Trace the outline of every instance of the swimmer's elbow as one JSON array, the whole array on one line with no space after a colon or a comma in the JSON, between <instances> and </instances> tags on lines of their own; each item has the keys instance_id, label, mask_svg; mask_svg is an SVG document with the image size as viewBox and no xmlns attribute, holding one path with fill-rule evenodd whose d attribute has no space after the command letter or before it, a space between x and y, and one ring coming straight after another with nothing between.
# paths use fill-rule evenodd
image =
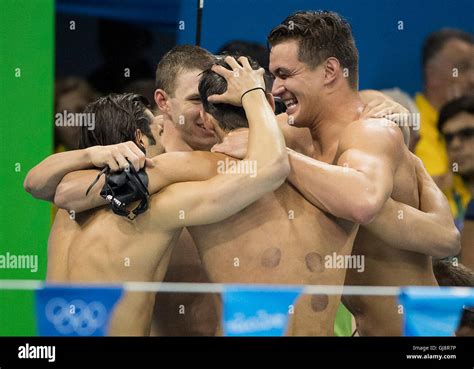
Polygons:
<instances>
[{"instance_id":1,"label":"swimmer's elbow","mask_svg":"<svg viewBox=\"0 0 474 369\"><path fill-rule=\"evenodd\" d=\"M350 220L351 220L363 226L369 225L375 218L376 216L373 212L361 209L353 213Z\"/></svg>"},{"instance_id":2,"label":"swimmer's elbow","mask_svg":"<svg viewBox=\"0 0 474 369\"><path fill-rule=\"evenodd\" d=\"M461 238L460 233L454 225L450 229L445 232L446 236L442 241L437 243L433 249L432 256L439 259L458 255L461 251Z\"/></svg>"},{"instance_id":3,"label":"swimmer's elbow","mask_svg":"<svg viewBox=\"0 0 474 369\"><path fill-rule=\"evenodd\" d=\"M24 182L23 183L24 190L29 193L32 194L32 191L33 187L31 181L31 177L30 175L31 171L30 171L25 178Z\"/></svg>"},{"instance_id":4,"label":"swimmer's elbow","mask_svg":"<svg viewBox=\"0 0 474 369\"><path fill-rule=\"evenodd\" d=\"M276 158L276 160L271 164L268 172L268 176L271 180L273 184L272 191L278 189L285 181L290 172L290 166L289 162L288 157L286 153L280 157Z\"/></svg>"},{"instance_id":5,"label":"swimmer's elbow","mask_svg":"<svg viewBox=\"0 0 474 369\"><path fill-rule=\"evenodd\" d=\"M53 195L52 193L49 193L45 187L44 183L38 174L35 170L35 168L30 170L25 178L23 185L25 191L31 194L34 198L48 201L52 201Z\"/></svg>"},{"instance_id":6,"label":"swimmer's elbow","mask_svg":"<svg viewBox=\"0 0 474 369\"><path fill-rule=\"evenodd\" d=\"M349 208L351 212L349 221L350 220L354 222L364 226L370 224L376 217L380 210L381 206L375 200L367 199L361 199L364 200L355 204Z\"/></svg>"},{"instance_id":7,"label":"swimmer's elbow","mask_svg":"<svg viewBox=\"0 0 474 369\"><path fill-rule=\"evenodd\" d=\"M70 196L68 194L68 189L66 184L60 183L57 188L54 196L54 200L53 201L56 207L69 211L73 210L72 209L72 204L70 200Z\"/></svg>"}]
</instances>

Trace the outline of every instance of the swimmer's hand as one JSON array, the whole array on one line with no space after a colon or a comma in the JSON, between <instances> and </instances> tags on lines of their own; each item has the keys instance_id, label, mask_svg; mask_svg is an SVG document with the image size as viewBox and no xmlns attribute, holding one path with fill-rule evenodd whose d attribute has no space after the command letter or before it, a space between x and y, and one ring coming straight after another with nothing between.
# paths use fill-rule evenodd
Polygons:
<instances>
[{"instance_id":1,"label":"swimmer's hand","mask_svg":"<svg viewBox=\"0 0 474 369\"><path fill-rule=\"evenodd\" d=\"M225 136L222 142L215 145L211 148L211 152L215 152L222 153L235 158L239 159L243 159L247 153L249 133L249 128L242 128L230 132Z\"/></svg>"},{"instance_id":2,"label":"swimmer's hand","mask_svg":"<svg viewBox=\"0 0 474 369\"><path fill-rule=\"evenodd\" d=\"M389 98L382 96L374 98L367 102L361 114L360 119L377 118L385 118L390 120L397 124L409 118L410 114L409 110L400 104Z\"/></svg>"},{"instance_id":3,"label":"swimmer's hand","mask_svg":"<svg viewBox=\"0 0 474 369\"><path fill-rule=\"evenodd\" d=\"M411 115L408 109L401 105L382 93L378 93L380 94L370 99L365 106L361 114L360 119L379 118L385 118L397 124L403 133L404 141L407 146L409 145L410 137L410 127L413 123L411 119Z\"/></svg>"},{"instance_id":4,"label":"swimmer's hand","mask_svg":"<svg viewBox=\"0 0 474 369\"><path fill-rule=\"evenodd\" d=\"M212 95L208 97L208 101L215 103L225 103L237 106L243 106L241 101L243 93L255 88L261 88L265 91L265 84L263 76L265 72L263 68L256 70L252 69L251 65L246 57L239 57L238 60L240 64L231 56L227 56L224 60L232 70L219 65L212 66L212 70L226 79L227 83L227 91L221 95Z\"/></svg>"},{"instance_id":5,"label":"swimmer's hand","mask_svg":"<svg viewBox=\"0 0 474 369\"><path fill-rule=\"evenodd\" d=\"M122 143L113 145L101 146L94 146L86 149L89 161L96 167L101 168L108 166L112 172L123 170L129 167L128 159L134 167L136 171L138 171L145 166L153 167L153 163L151 159L145 157L145 155L134 142L129 141Z\"/></svg>"}]
</instances>

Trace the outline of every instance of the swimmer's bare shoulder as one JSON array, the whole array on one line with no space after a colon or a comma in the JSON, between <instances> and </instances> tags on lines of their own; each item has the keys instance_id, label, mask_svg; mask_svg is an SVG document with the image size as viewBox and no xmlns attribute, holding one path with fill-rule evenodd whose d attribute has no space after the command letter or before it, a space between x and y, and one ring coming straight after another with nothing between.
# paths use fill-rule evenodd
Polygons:
<instances>
[{"instance_id":1,"label":"swimmer's bare shoulder","mask_svg":"<svg viewBox=\"0 0 474 369\"><path fill-rule=\"evenodd\" d=\"M392 121L382 118L370 118L368 119L356 120L349 124L343 131L340 138L338 150L341 153L350 150L356 150L373 154L380 154L387 158L391 158L394 163L398 163L400 159L400 154L401 150L404 146L403 136L398 126Z\"/></svg>"}]
</instances>

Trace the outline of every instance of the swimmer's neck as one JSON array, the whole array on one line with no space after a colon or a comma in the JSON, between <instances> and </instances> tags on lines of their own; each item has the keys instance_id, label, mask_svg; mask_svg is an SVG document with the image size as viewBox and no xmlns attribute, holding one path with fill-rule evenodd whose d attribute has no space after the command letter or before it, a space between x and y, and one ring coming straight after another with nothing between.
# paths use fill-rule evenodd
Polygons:
<instances>
[{"instance_id":1,"label":"swimmer's neck","mask_svg":"<svg viewBox=\"0 0 474 369\"><path fill-rule=\"evenodd\" d=\"M359 94L355 91L350 90L344 93L335 93L329 96L319 114L309 128L312 136L315 152L322 156L326 156L329 151L333 151L338 142L342 132L349 124L359 119L361 113L365 105L360 98Z\"/></svg>"}]
</instances>

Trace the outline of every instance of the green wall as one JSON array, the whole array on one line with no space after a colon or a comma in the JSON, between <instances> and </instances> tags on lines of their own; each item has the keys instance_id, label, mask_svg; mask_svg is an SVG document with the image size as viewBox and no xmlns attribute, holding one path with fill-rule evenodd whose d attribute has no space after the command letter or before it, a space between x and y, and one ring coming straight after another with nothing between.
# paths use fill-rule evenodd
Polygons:
<instances>
[{"instance_id":1,"label":"green wall","mask_svg":"<svg viewBox=\"0 0 474 369\"><path fill-rule=\"evenodd\" d=\"M53 118L54 38L54 0L0 0L0 161L1 165L0 184L0 255L38 255L38 271L0 268L0 279L45 279L47 241L51 219L51 208L48 203L35 200L23 190L24 179L29 170L52 151ZM35 335L34 304L32 291L0 291L0 336L11 335Z\"/></svg>"}]
</instances>

